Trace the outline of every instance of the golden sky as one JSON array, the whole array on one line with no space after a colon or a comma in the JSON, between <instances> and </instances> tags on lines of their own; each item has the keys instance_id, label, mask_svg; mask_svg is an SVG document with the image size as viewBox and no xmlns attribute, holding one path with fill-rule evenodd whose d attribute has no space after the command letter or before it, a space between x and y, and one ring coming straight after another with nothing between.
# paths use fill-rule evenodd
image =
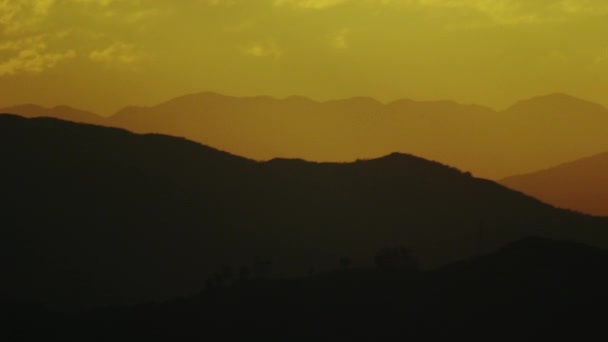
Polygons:
<instances>
[{"instance_id":1,"label":"golden sky","mask_svg":"<svg viewBox=\"0 0 608 342\"><path fill-rule=\"evenodd\" d=\"M24 103L51 105L66 104L107 114L129 104L144 105L154 104L185 93L212 91L233 95L269 95L281 97L297 94L320 100L366 95L387 101L399 98L428 99L450 99L502 108L517 100L547 93L564 92L608 105L608 1L602 0L178 0L0 0L0 106Z\"/></svg>"}]
</instances>

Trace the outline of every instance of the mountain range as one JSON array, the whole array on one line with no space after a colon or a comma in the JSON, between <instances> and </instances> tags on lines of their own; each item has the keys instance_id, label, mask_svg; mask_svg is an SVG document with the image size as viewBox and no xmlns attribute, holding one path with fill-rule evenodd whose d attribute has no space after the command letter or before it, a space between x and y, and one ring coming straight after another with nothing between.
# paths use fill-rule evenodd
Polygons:
<instances>
[{"instance_id":1,"label":"mountain range","mask_svg":"<svg viewBox=\"0 0 608 342\"><path fill-rule=\"evenodd\" d=\"M598 216L608 216L608 153L604 153L584 158L533 173L509 177L501 180L500 183L510 188L521 191L545 202L560 207L567 208Z\"/></svg>"},{"instance_id":2,"label":"mountain range","mask_svg":"<svg viewBox=\"0 0 608 342\"><path fill-rule=\"evenodd\" d=\"M608 247L608 223L602 219L555 208L520 193L445 165L402 153L393 153L380 158L346 163L317 163L294 159L276 159L260 162L240 157L184 139L156 134L138 135L124 130L46 118L28 119L13 115L0 115L0 151L3 166L0 170L3 209L0 265L4 274L1 293L57 305L129 303L195 293L203 287L207 279L220 269L250 267L271 263L276 274L288 276L333 268L346 257L353 266L370 265L377 250L404 245L428 268L494 250L504 244L529 235L574 240Z\"/></svg>"},{"instance_id":3,"label":"mountain range","mask_svg":"<svg viewBox=\"0 0 608 342\"><path fill-rule=\"evenodd\" d=\"M206 92L182 96L152 107L127 107L107 118L65 107L48 109L30 105L7 108L0 111L32 117L46 116L128 129L140 133L159 133L182 137L256 160L268 160L279 157L323 161L350 161L374 158L397 151L440 161L471 172L480 177L495 179L537 171L585 156L608 151L608 110L600 105L563 94L551 94L522 101L502 111L496 111L482 106L461 104L449 101L426 101L400 100L385 104L366 97L320 102L301 97L278 99L264 96L241 98Z\"/></svg>"}]
</instances>

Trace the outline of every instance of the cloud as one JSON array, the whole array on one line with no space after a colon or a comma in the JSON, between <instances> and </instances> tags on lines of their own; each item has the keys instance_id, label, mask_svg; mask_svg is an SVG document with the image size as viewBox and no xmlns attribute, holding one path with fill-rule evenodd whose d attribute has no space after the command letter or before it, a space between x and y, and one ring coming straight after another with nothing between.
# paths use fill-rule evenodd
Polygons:
<instances>
[{"instance_id":1,"label":"cloud","mask_svg":"<svg viewBox=\"0 0 608 342\"><path fill-rule=\"evenodd\" d=\"M50 9L54 4L54 0L42 0L38 1L18 0L0 0L0 30L4 33L15 33L36 26L48 13Z\"/></svg>"},{"instance_id":2,"label":"cloud","mask_svg":"<svg viewBox=\"0 0 608 342\"><path fill-rule=\"evenodd\" d=\"M0 76L13 75L21 73L39 73L54 67L62 61L74 58L77 54L74 49L64 48L52 48L54 42L65 37L66 32L55 32L53 33L44 33L28 35L18 38L8 39L0 42L0 54L5 58L0 58Z\"/></svg>"},{"instance_id":3,"label":"cloud","mask_svg":"<svg viewBox=\"0 0 608 342\"><path fill-rule=\"evenodd\" d=\"M608 14L608 3L604 0L273 0L272 4L276 7L286 7L296 9L322 10L332 8L339 5L360 6L370 6L374 8L390 7L394 9L441 10L446 11L463 10L472 12L495 24L504 25L511 25L561 21L565 21L576 18L582 15L591 16L603 15ZM466 26L472 23L461 22Z\"/></svg>"},{"instance_id":4,"label":"cloud","mask_svg":"<svg viewBox=\"0 0 608 342\"><path fill-rule=\"evenodd\" d=\"M74 57L79 54L89 58L92 62L116 65L133 65L142 58L142 53L136 51L133 45L121 42L123 37L116 37L117 30L112 29L120 25L126 27L159 14L163 7L160 2L144 2L139 0L0 0L0 75L13 75L23 72L38 73L53 67L60 62ZM89 25L86 21L82 24L83 18L94 18ZM75 23L80 23L79 30L74 29ZM137 30L141 30L144 25L140 25ZM120 42L107 44L113 40ZM156 6L143 6L147 4ZM71 13L67 17L65 13Z\"/></svg>"},{"instance_id":5,"label":"cloud","mask_svg":"<svg viewBox=\"0 0 608 342\"><path fill-rule=\"evenodd\" d=\"M54 68L59 62L73 58L77 55L74 50L70 50L62 52L48 52L44 46L40 46L21 50L17 55L16 55L0 63L0 76L12 75L23 72L34 73L39 73L47 69Z\"/></svg>"},{"instance_id":6,"label":"cloud","mask_svg":"<svg viewBox=\"0 0 608 342\"><path fill-rule=\"evenodd\" d=\"M41 34L19 39L7 40L0 43L0 52L7 51L12 52L21 50L26 49L33 49L31 48L43 49L46 47L46 43L44 42L47 38L48 34Z\"/></svg>"},{"instance_id":7,"label":"cloud","mask_svg":"<svg viewBox=\"0 0 608 342\"><path fill-rule=\"evenodd\" d=\"M113 44L102 49L95 50L90 53L88 57L91 61L105 64L132 65L139 61L141 58L140 54L137 53L133 45L121 42L117 42Z\"/></svg>"},{"instance_id":8,"label":"cloud","mask_svg":"<svg viewBox=\"0 0 608 342\"><path fill-rule=\"evenodd\" d=\"M221 5L230 6L236 5L238 2L238 0L199 0L204 4L210 5L213 6L217 6Z\"/></svg>"},{"instance_id":9,"label":"cloud","mask_svg":"<svg viewBox=\"0 0 608 342\"><path fill-rule=\"evenodd\" d=\"M608 4L604 1L599 2L591 0L560 0L555 6L559 9L566 13L577 14L586 14L601 15L608 14Z\"/></svg>"},{"instance_id":10,"label":"cloud","mask_svg":"<svg viewBox=\"0 0 608 342\"><path fill-rule=\"evenodd\" d=\"M608 13L608 5L605 0L385 0L384 3L398 3L438 9L467 9L482 15L498 24L504 24L537 23L546 22L565 21L577 18L577 15L595 15Z\"/></svg>"},{"instance_id":11,"label":"cloud","mask_svg":"<svg viewBox=\"0 0 608 342\"><path fill-rule=\"evenodd\" d=\"M261 58L268 57L276 60L282 57L284 53L283 49L280 48L276 43L272 42L260 43L259 41L254 43L250 44L242 49L245 54L255 57Z\"/></svg>"},{"instance_id":12,"label":"cloud","mask_svg":"<svg viewBox=\"0 0 608 342\"><path fill-rule=\"evenodd\" d=\"M274 0L274 6L289 6L297 8L308 9L323 9L333 7L340 4L350 2L350 0Z\"/></svg>"},{"instance_id":13,"label":"cloud","mask_svg":"<svg viewBox=\"0 0 608 342\"><path fill-rule=\"evenodd\" d=\"M106 7L117 2L118 1L112 0L67 0L76 3L85 4L89 4L96 5ZM130 0L125 1L125 0L122 1L124 2L128 2ZM133 2L132 0L130 1Z\"/></svg>"}]
</instances>

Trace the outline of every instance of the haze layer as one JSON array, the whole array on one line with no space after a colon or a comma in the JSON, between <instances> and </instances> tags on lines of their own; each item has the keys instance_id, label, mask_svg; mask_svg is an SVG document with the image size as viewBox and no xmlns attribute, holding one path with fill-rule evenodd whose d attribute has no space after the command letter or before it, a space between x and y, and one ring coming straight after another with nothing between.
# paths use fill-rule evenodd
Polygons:
<instances>
[{"instance_id":1,"label":"haze layer","mask_svg":"<svg viewBox=\"0 0 608 342\"><path fill-rule=\"evenodd\" d=\"M240 96L261 94L282 97L295 94L323 100L365 95L384 101L405 97L421 100L448 99L466 103L476 103L502 109L519 99L560 91L607 105L602 95L608 90L608 46L606 41L608 5L604 0L453 0L195 0L191 1L129 0L0 0L0 106L26 103L46 105L70 104L80 108L108 114L126 105L151 105L182 94L207 90Z\"/></svg>"}]
</instances>

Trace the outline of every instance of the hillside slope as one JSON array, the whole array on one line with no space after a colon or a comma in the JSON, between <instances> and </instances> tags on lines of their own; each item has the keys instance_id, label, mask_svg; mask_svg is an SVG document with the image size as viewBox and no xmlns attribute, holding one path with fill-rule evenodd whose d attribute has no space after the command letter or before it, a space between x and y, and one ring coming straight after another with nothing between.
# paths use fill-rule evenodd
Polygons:
<instances>
[{"instance_id":1,"label":"hillside slope","mask_svg":"<svg viewBox=\"0 0 608 342\"><path fill-rule=\"evenodd\" d=\"M275 158L299 158L313 161L342 162L374 158L397 151L412 154L439 161L472 172L477 176L494 179L531 172L589 155L608 151L608 110L600 105L563 94L550 94L521 101L502 111L496 111L482 106L462 104L450 101L416 101L404 99L385 104L368 97L360 97L322 102L296 96L280 99L265 96L251 97L236 97L204 92L181 96L150 107L128 106L108 118L66 107L46 108L30 105L12 107L0 111L31 117L49 116L72 121L124 128L139 133L159 133L182 137L256 160L269 160Z\"/></svg>"},{"instance_id":2,"label":"hillside slope","mask_svg":"<svg viewBox=\"0 0 608 342\"><path fill-rule=\"evenodd\" d=\"M608 153L604 153L581 159L529 174L514 176L503 179L499 183L516 190L521 191L553 205L599 216L608 216Z\"/></svg>"},{"instance_id":3,"label":"hillside slope","mask_svg":"<svg viewBox=\"0 0 608 342\"><path fill-rule=\"evenodd\" d=\"M111 303L170 297L197 292L211 274L230 265L235 269L271 259L275 274L292 275L332 268L344 257L349 257L353 266L368 266L377 250L397 245L407 246L427 266L434 266L475 254L490 251L507 242L530 234L571 239L608 246L606 221L555 208L486 180L474 178L453 168L409 155L392 154L382 158L351 163L312 163L299 160L278 159L263 163L245 159L182 139L159 135L136 135L123 130L78 124L52 119L29 119L3 114L0 118L0 150L4 163L0 171L3 201L1 265L6 275L2 293L16 293L54 303Z\"/></svg>"},{"instance_id":4,"label":"hillside slope","mask_svg":"<svg viewBox=\"0 0 608 342\"><path fill-rule=\"evenodd\" d=\"M608 150L608 111L602 106L562 94L552 94L522 101L502 111L497 112L481 106L459 104L451 101L423 101L401 100L386 104L364 97L325 102L317 102L301 97L278 99L267 97L238 98L211 93L200 93L179 97L152 107L131 107L123 109L107 120L109 125L144 133L154 132L180 136L258 160L268 160L276 157L297 158L319 161L353 161L357 159L378 157L396 151L409 153L438 161L471 171L478 176L495 179L541 169L567 161Z\"/></svg>"}]
</instances>

